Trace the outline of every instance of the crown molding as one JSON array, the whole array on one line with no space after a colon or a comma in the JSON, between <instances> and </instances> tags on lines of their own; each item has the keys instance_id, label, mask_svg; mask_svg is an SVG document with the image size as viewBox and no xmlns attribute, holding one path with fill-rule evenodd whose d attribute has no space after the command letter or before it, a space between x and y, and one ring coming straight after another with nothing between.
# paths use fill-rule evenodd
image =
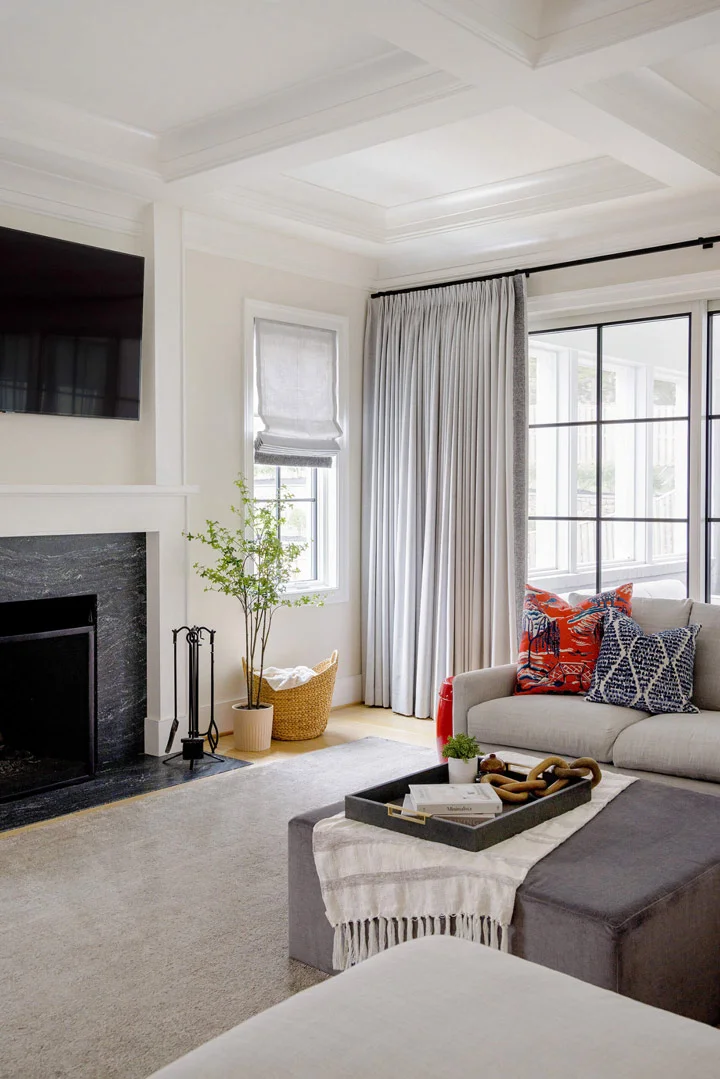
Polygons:
<instances>
[{"instance_id":1,"label":"crown molding","mask_svg":"<svg viewBox=\"0 0 720 1079\"><path fill-rule=\"evenodd\" d=\"M658 190L664 186L659 182L608 157L601 157L528 175L466 191L453 193L391 209L387 213L386 242L396 242L473 227L484 224L566 209Z\"/></svg>"},{"instance_id":2,"label":"crown molding","mask_svg":"<svg viewBox=\"0 0 720 1079\"><path fill-rule=\"evenodd\" d=\"M683 0L682 5L675 0L638 0L624 8L598 17L596 4L591 0L579 0L573 6L574 15L581 15L569 25L558 20L558 29L542 34L537 46L536 62L538 66L546 66L606 48L623 44L643 35L656 33L717 12L717 3L713 0ZM543 25L548 26L547 14ZM565 15L568 10L562 5Z\"/></svg>"},{"instance_id":3,"label":"crown molding","mask_svg":"<svg viewBox=\"0 0 720 1079\"><path fill-rule=\"evenodd\" d=\"M0 87L0 128L3 138L64 159L72 158L90 165L119 170L144 176L157 176L157 139L155 135L50 99L41 98L31 94Z\"/></svg>"},{"instance_id":4,"label":"crown molding","mask_svg":"<svg viewBox=\"0 0 720 1079\"><path fill-rule=\"evenodd\" d=\"M222 198L230 212L242 216L249 212L306 225L378 244L393 244L491 223L616 199L662 189L661 183L608 157L602 157L474 188L387 208L287 176L268 182L264 191L238 187Z\"/></svg>"},{"instance_id":5,"label":"crown molding","mask_svg":"<svg viewBox=\"0 0 720 1079\"><path fill-rule=\"evenodd\" d=\"M535 296L529 296L527 304L528 316L537 327L541 319L567 317L594 311L621 311L636 307L659 306L669 303L687 303L704 299L716 299L720 297L720 268L696 273L680 274L575 290L567 290Z\"/></svg>"},{"instance_id":6,"label":"crown molding","mask_svg":"<svg viewBox=\"0 0 720 1079\"><path fill-rule=\"evenodd\" d=\"M183 240L186 248L268 267L276 270L366 290L373 288L377 277L377 264L374 259L278 232L268 230L243 222L231 222L190 211L183 214Z\"/></svg>"},{"instance_id":7,"label":"crown molding","mask_svg":"<svg viewBox=\"0 0 720 1079\"><path fill-rule=\"evenodd\" d=\"M125 193L0 160L0 205L123 234L138 236L143 233L143 215L147 200Z\"/></svg>"},{"instance_id":8,"label":"crown molding","mask_svg":"<svg viewBox=\"0 0 720 1079\"><path fill-rule=\"evenodd\" d=\"M692 198L676 197L640 209L630 200L618 211L609 216L602 207L587 223L584 233L578 234L578 220L558 214L552 215L544 234L553 236L552 240L526 241L522 227L517 233L518 239L502 230L495 235L501 238L494 241L490 235L477 240L476 249L486 252L482 258L461 258L432 266L427 251L413 255L414 266L409 258L393 260L390 256L382 262L376 288L382 290L458 280L477 275L513 273L527 266L539 268L534 272L542 277L542 266L578 259L591 258L621 250L634 250L716 233L720 217L720 192L696 192ZM653 277L649 262L654 256L644 256L636 260L621 260L613 265L627 269L617 270L618 280ZM697 263L698 250L675 253L675 261L682 260L691 272ZM599 272L593 265L572 270L574 279L591 279ZM666 269L654 277L666 276ZM702 252L702 256L714 257L709 252Z\"/></svg>"}]
</instances>

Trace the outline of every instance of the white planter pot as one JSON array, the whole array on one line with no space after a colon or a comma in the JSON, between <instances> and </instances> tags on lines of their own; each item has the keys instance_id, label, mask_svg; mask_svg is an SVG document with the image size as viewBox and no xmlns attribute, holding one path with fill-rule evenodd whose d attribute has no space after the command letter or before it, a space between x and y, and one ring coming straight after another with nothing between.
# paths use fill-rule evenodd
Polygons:
<instances>
[{"instance_id":1,"label":"white planter pot","mask_svg":"<svg viewBox=\"0 0 720 1079\"><path fill-rule=\"evenodd\" d=\"M237 750L249 752L262 752L270 749L271 743L273 720L273 705L262 705L258 708L249 708L243 705L233 705L234 746Z\"/></svg>"},{"instance_id":2,"label":"white planter pot","mask_svg":"<svg viewBox=\"0 0 720 1079\"><path fill-rule=\"evenodd\" d=\"M478 771L478 756L468 759L464 759L448 758L449 782L455 784L464 784L474 782Z\"/></svg>"}]
</instances>

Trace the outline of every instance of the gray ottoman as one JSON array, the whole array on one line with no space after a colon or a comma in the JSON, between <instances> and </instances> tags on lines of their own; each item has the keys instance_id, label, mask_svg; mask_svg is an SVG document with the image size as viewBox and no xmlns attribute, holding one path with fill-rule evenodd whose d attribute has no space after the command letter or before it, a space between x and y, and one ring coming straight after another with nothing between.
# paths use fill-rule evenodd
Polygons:
<instances>
[{"instance_id":1,"label":"gray ottoman","mask_svg":"<svg viewBox=\"0 0 720 1079\"><path fill-rule=\"evenodd\" d=\"M509 950L515 955L655 1006L714 1025L720 1024L720 799L638 780L588 824L534 867L517 893ZM342 802L295 817L289 824L289 924L291 957L332 974L333 933L326 917L312 852L312 830L317 820L343 810Z\"/></svg>"}]
</instances>

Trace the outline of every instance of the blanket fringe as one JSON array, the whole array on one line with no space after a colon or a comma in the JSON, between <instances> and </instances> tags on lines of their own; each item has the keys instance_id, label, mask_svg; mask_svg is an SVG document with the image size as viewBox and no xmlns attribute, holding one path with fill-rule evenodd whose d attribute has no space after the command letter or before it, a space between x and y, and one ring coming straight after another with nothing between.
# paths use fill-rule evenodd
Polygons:
<instances>
[{"instance_id":1,"label":"blanket fringe","mask_svg":"<svg viewBox=\"0 0 720 1079\"><path fill-rule=\"evenodd\" d=\"M427 916L408 918L380 918L342 923L334 927L333 969L344 970L378 953L403 942L435 935L450 935L507 952L509 945L508 927L486 916L462 913L457 915Z\"/></svg>"}]
</instances>

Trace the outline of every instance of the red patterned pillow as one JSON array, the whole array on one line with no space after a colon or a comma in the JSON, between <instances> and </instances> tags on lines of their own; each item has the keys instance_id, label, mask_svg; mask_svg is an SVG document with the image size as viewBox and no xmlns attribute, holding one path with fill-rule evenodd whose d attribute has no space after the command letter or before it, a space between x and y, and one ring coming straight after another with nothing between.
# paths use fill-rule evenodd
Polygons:
<instances>
[{"instance_id":1,"label":"red patterned pillow","mask_svg":"<svg viewBox=\"0 0 720 1079\"><path fill-rule=\"evenodd\" d=\"M515 694L533 693L584 694L589 690L602 639L602 619L607 608L613 607L628 615L632 613L632 583L591 597L576 606L572 606L555 594L526 585Z\"/></svg>"}]
</instances>

